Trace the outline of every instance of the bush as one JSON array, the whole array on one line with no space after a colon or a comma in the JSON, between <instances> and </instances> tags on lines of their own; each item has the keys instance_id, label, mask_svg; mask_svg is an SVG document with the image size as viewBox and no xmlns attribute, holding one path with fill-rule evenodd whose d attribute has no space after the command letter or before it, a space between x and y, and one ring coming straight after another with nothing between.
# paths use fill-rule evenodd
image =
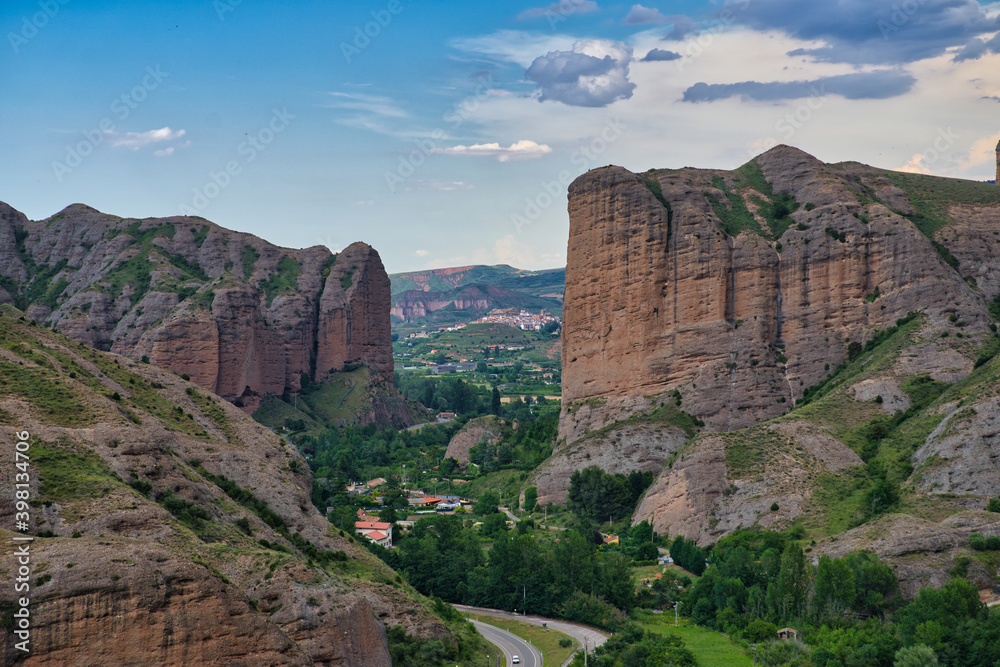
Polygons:
<instances>
[{"instance_id":1,"label":"bush","mask_svg":"<svg viewBox=\"0 0 1000 667\"><path fill-rule=\"evenodd\" d=\"M568 637L564 637L560 639L558 643L560 647L564 648L568 648L572 645L573 641Z\"/></svg>"},{"instance_id":2,"label":"bush","mask_svg":"<svg viewBox=\"0 0 1000 667\"><path fill-rule=\"evenodd\" d=\"M994 497L989 500L986 507L986 511L1000 513L1000 497Z\"/></svg>"},{"instance_id":3,"label":"bush","mask_svg":"<svg viewBox=\"0 0 1000 667\"><path fill-rule=\"evenodd\" d=\"M743 638L748 641L755 643L769 641L773 640L777 638L777 628L774 623L758 618L751 621L746 627L743 632Z\"/></svg>"}]
</instances>

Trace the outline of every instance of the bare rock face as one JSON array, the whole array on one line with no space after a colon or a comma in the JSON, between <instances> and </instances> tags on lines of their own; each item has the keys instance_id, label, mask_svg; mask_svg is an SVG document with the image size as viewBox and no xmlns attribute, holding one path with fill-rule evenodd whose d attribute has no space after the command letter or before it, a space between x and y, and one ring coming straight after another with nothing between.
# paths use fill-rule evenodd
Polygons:
<instances>
[{"instance_id":1,"label":"bare rock face","mask_svg":"<svg viewBox=\"0 0 1000 667\"><path fill-rule=\"evenodd\" d=\"M303 376L314 382L352 365L365 365L379 373L392 373L389 279L375 249L357 242L335 256L320 246L301 250L281 249L253 236L229 231L200 218L122 219L76 203L45 221L31 222L5 204L0 204L0 274L4 279L0 301L15 303L31 317L90 345L137 359L144 357L161 367L187 374L201 386L252 412L263 395L299 391Z\"/></svg>"},{"instance_id":2,"label":"bare rock face","mask_svg":"<svg viewBox=\"0 0 1000 667\"><path fill-rule=\"evenodd\" d=\"M463 466L467 466L470 462L470 449L484 442L494 445L502 438L505 430L509 431L504 422L495 416L489 415L470 420L450 439L444 458L454 458Z\"/></svg>"},{"instance_id":3,"label":"bare rock face","mask_svg":"<svg viewBox=\"0 0 1000 667\"><path fill-rule=\"evenodd\" d=\"M533 482L537 488L538 505L564 502L570 486L570 477L574 471L595 465L610 474L618 473L627 474L634 471L649 471L657 475L672 455L686 443L687 435L678 427L670 424L626 424L579 439L570 444L561 444L545 462L535 472Z\"/></svg>"},{"instance_id":4,"label":"bare rock face","mask_svg":"<svg viewBox=\"0 0 1000 667\"><path fill-rule=\"evenodd\" d=\"M887 328L909 312L922 311L933 325L954 331L959 320L965 336L985 337L989 320L983 298L949 264L908 217L914 209L904 192L879 171L859 165L827 165L800 151L782 145L733 172L688 169L651 171L639 176L619 167L598 168L578 178L569 188L570 229L563 329L563 411L559 434L569 442L624 415L645 410L654 398L674 389L683 396L682 408L718 431L741 428L778 415L845 358L849 342L865 343L876 330ZM588 410L587 420L569 410L599 397L605 406Z\"/></svg>"},{"instance_id":5,"label":"bare rock face","mask_svg":"<svg viewBox=\"0 0 1000 667\"><path fill-rule=\"evenodd\" d=\"M633 520L637 523L647 519L658 534L680 535L706 545L737 529L755 526L781 528L805 513L813 490L813 481L821 472L836 472L862 463L861 458L845 445L812 424L798 421L784 421L733 434L710 434L694 439L672 466L664 470L647 491L640 503Z\"/></svg>"},{"instance_id":6,"label":"bare rock face","mask_svg":"<svg viewBox=\"0 0 1000 667\"><path fill-rule=\"evenodd\" d=\"M912 458L918 467L913 476L917 488L931 493L952 494L976 494L1000 497L1000 397L993 397L953 409L929 436Z\"/></svg>"}]
</instances>

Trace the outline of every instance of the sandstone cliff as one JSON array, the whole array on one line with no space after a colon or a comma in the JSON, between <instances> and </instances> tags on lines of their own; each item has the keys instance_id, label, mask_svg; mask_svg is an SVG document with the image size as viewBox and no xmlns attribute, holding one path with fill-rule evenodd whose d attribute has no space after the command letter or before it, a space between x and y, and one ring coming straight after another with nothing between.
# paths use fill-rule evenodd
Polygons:
<instances>
[{"instance_id":1,"label":"sandstone cliff","mask_svg":"<svg viewBox=\"0 0 1000 667\"><path fill-rule=\"evenodd\" d=\"M570 227L563 336L563 415L559 434L570 442L592 429L643 410L655 396L674 390L681 392L683 409L705 421L711 430L733 430L779 415L845 358L849 342L862 343L913 310L925 313L931 326L957 328L966 336L980 337L988 333L987 303L998 287L988 247L963 247L968 283L926 235L947 223L947 212L930 211L914 189L905 190L884 172L857 164L827 165L798 150L779 146L733 172L690 169L653 171L638 175L618 167L598 168L578 178L569 188ZM961 214L970 226L996 221L1000 193L990 201L961 204ZM569 407L602 398L602 406L569 420ZM940 231L941 243L948 243L948 231Z\"/></svg>"},{"instance_id":2,"label":"sandstone cliff","mask_svg":"<svg viewBox=\"0 0 1000 667\"><path fill-rule=\"evenodd\" d=\"M0 431L7 442L15 443L15 431L30 432L32 571L30 582L32 652L25 665L101 664L212 665L339 665L365 667L391 664L385 626L402 625L409 634L456 643L456 638L425 601L349 535L335 530L309 501L312 482L308 466L295 448L230 404L157 367L99 351L18 319L0 314ZM4 529L0 577L12 582L16 566L11 533ZM0 634L0 652L6 665L17 658L9 629ZM14 447L0 450L8 488L13 487ZM15 591L8 585L0 594L2 613L13 611ZM13 503L1 504L2 526L14 526Z\"/></svg>"},{"instance_id":3,"label":"sandstone cliff","mask_svg":"<svg viewBox=\"0 0 1000 667\"><path fill-rule=\"evenodd\" d=\"M968 534L1000 535L1000 520L983 511L988 497L999 495L1000 349L995 318L1000 316L1000 190L989 184L883 171L857 163L825 164L794 148L777 147L736 170L657 170L637 175L618 167L597 168L570 185L570 227L563 336L563 405L557 454L535 474L540 496L562 503L566 484L557 479L598 460L610 471L660 470L632 519L649 521L660 534L683 535L705 545L740 528L800 526L816 543L813 555L869 548L890 562L907 590L939 583L956 558L969 555ZM647 423L664 405L675 405L706 424L702 433L653 433ZM970 566L969 577L988 587L997 573ZM878 484L891 495L870 495Z\"/></svg>"},{"instance_id":4,"label":"sandstone cliff","mask_svg":"<svg viewBox=\"0 0 1000 667\"><path fill-rule=\"evenodd\" d=\"M46 220L35 222L0 202L0 301L18 305L33 319L101 350L109 350L190 376L196 384L253 412L263 395L299 391L303 375L315 383L346 366L362 364L384 374L393 370L389 316L390 282L375 249L357 242L336 255L319 246L301 250L281 249L253 236L230 231L201 218L122 219L76 203Z\"/></svg>"}]
</instances>

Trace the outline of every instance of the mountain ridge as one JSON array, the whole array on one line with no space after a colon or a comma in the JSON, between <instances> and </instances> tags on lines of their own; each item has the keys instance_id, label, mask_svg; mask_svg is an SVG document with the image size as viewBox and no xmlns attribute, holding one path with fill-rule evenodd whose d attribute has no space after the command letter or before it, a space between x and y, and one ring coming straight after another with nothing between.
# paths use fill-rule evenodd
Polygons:
<instances>
[{"instance_id":1,"label":"mountain ridge","mask_svg":"<svg viewBox=\"0 0 1000 667\"><path fill-rule=\"evenodd\" d=\"M389 328L389 281L376 250L358 242L336 255L320 245L300 250L280 248L254 236L228 230L201 218L179 216L138 220L103 213L78 203L42 221L32 221L6 204L0 204L0 302L23 307L28 317L103 350L111 350L192 376L195 382L252 412L264 395L299 391L304 376L313 383L354 364L363 364L384 375L392 370L391 334Z\"/></svg>"}]
</instances>

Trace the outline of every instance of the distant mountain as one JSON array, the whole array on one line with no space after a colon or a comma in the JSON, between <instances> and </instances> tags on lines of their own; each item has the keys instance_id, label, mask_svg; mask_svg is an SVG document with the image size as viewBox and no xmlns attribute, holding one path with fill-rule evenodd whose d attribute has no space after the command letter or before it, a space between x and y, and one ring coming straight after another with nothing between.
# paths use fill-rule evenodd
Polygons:
<instances>
[{"instance_id":1,"label":"distant mountain","mask_svg":"<svg viewBox=\"0 0 1000 667\"><path fill-rule=\"evenodd\" d=\"M392 301L391 315L394 324L445 324L473 320L495 308L522 308L534 311L544 309L557 315L561 314L565 277L565 268L536 271L521 270L507 265L473 265L416 272L390 274Z\"/></svg>"}]
</instances>

